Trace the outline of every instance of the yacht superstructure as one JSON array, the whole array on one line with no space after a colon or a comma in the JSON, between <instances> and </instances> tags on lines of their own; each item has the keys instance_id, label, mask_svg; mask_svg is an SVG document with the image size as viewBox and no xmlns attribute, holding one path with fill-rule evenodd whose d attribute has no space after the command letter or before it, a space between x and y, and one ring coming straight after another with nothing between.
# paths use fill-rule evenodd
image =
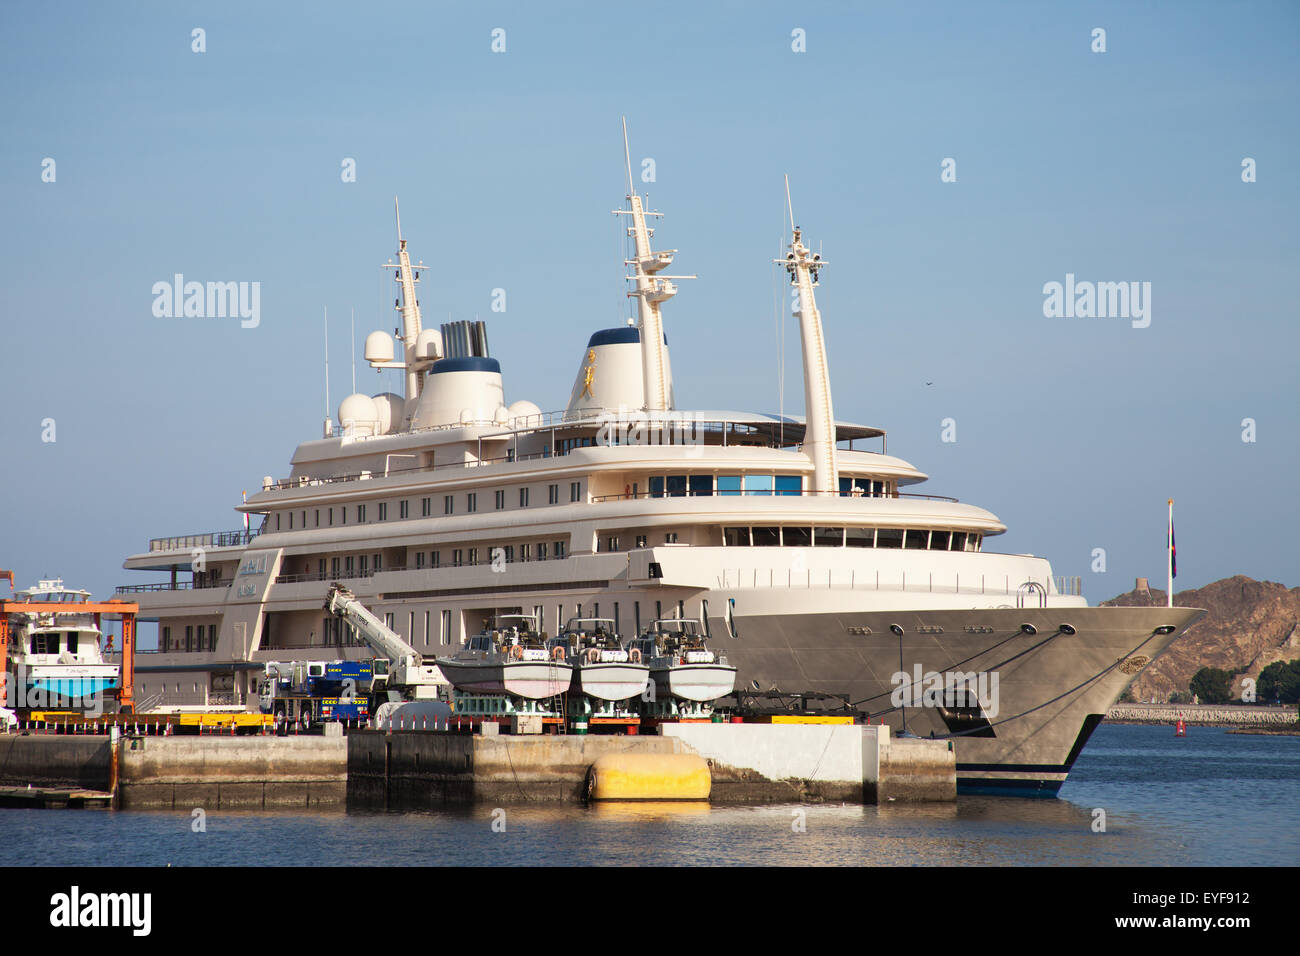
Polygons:
<instances>
[{"instance_id":1,"label":"yacht superstructure","mask_svg":"<svg viewBox=\"0 0 1300 956\"><path fill-rule=\"evenodd\" d=\"M337 580L422 654L449 658L486 621L507 612L529 615L554 635L573 617L610 618L615 632L636 635L663 618L698 619L713 647L736 668L736 687L763 694L837 694L864 717L910 733L953 737L961 788L1055 793L1094 726L1134 675L1204 612L1179 608L1093 608L1040 557L989 552L985 541L1006 529L994 513L953 499L905 491L928 478L910 463L888 454L883 429L834 420L824 331L814 296L824 264L796 227L784 265L798 294L807 418L732 411L681 411L675 406L662 311L684 277L665 274L675 253L654 250L643 203L628 170L629 289L637 315L627 326L595 330L582 351L567 407L551 413L524 399L507 404L500 362L490 355L484 323L453 322L425 329L415 291L422 266L412 265L398 219L398 261L387 264L399 286L400 354L385 331L367 337L364 357L374 367L403 369L405 394L349 395L320 437L297 446L287 479L270 478L236 510L263 517L259 530L159 538L124 562L128 569L169 572L167 583L123 587L159 625L159 651L138 660L142 695L169 703L242 702L256 708L256 680L267 660L365 658L372 654L339 619L322 613L322 597ZM975 674L997 674L995 700L976 691Z\"/></svg>"}]
</instances>

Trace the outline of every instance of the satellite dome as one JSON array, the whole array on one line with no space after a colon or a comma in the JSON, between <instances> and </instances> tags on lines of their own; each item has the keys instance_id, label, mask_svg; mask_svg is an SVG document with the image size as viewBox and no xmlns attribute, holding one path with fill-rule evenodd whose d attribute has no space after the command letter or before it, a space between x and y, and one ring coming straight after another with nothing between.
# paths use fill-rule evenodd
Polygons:
<instances>
[{"instance_id":1,"label":"satellite dome","mask_svg":"<svg viewBox=\"0 0 1300 956\"><path fill-rule=\"evenodd\" d=\"M365 361L372 364L390 362L394 361L394 348L393 341L390 335L383 331L374 331L368 335L365 341L364 352Z\"/></svg>"},{"instance_id":2,"label":"satellite dome","mask_svg":"<svg viewBox=\"0 0 1300 956\"><path fill-rule=\"evenodd\" d=\"M402 424L405 410L405 401L402 397L392 393L382 393L372 397L379 422L379 427L376 434L389 434Z\"/></svg>"},{"instance_id":3,"label":"satellite dome","mask_svg":"<svg viewBox=\"0 0 1300 956\"><path fill-rule=\"evenodd\" d=\"M525 400L518 400L508 406L509 419L533 419L532 424L540 424L541 409L535 403ZM526 422L519 422L520 426Z\"/></svg>"},{"instance_id":4,"label":"satellite dome","mask_svg":"<svg viewBox=\"0 0 1300 956\"><path fill-rule=\"evenodd\" d=\"M379 414L374 400L363 394L355 393L346 397L340 404L337 418L347 434L375 434L379 418Z\"/></svg>"}]
</instances>

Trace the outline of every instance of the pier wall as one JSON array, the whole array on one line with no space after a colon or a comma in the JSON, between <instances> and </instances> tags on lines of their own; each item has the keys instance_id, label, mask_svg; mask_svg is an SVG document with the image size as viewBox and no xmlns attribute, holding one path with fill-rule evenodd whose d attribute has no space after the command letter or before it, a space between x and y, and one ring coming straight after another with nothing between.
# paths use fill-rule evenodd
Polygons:
<instances>
[{"instance_id":1,"label":"pier wall","mask_svg":"<svg viewBox=\"0 0 1300 956\"><path fill-rule=\"evenodd\" d=\"M707 724L662 724L661 734L681 742L687 750L708 759L713 779L712 800L725 803L765 803L798 800L825 800L857 802L864 801L864 742L868 737L874 742L878 728L849 725Z\"/></svg>"},{"instance_id":2,"label":"pier wall","mask_svg":"<svg viewBox=\"0 0 1300 956\"><path fill-rule=\"evenodd\" d=\"M346 798L347 742L342 737L212 737L151 737L123 739L120 743L118 781L119 806L125 809L233 809L343 807Z\"/></svg>"},{"instance_id":3,"label":"pier wall","mask_svg":"<svg viewBox=\"0 0 1300 956\"><path fill-rule=\"evenodd\" d=\"M545 735L493 736L423 732L356 731L348 735L347 797L349 806L400 809L426 809L461 803L578 802L585 798L589 768L601 755L624 753L675 753L678 747L670 738L649 736Z\"/></svg>"},{"instance_id":4,"label":"pier wall","mask_svg":"<svg viewBox=\"0 0 1300 956\"><path fill-rule=\"evenodd\" d=\"M576 802L586 799L590 768L600 756L623 754L696 754L707 762L712 782L710 801L721 804L754 804L805 801L881 802L888 801L948 801L956 799L955 754L947 741L891 739L888 728L843 725L696 724L662 724L659 735L619 736L488 736L426 732L359 731L348 735L347 797L349 806L397 809L428 809L464 803Z\"/></svg>"},{"instance_id":5,"label":"pier wall","mask_svg":"<svg viewBox=\"0 0 1300 956\"><path fill-rule=\"evenodd\" d=\"M0 785L17 786L76 788L101 791L110 789L111 751L108 737L74 737L0 734Z\"/></svg>"}]
</instances>

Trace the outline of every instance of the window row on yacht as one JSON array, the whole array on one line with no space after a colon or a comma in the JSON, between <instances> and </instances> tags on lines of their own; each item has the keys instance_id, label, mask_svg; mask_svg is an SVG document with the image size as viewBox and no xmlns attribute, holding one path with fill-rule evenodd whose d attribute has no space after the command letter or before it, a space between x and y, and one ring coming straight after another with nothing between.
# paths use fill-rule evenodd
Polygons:
<instances>
[{"instance_id":1,"label":"window row on yacht","mask_svg":"<svg viewBox=\"0 0 1300 956\"><path fill-rule=\"evenodd\" d=\"M583 481L571 481L565 491L562 483L486 491L344 505L335 507L278 511L274 513L274 530L280 531L404 520L415 517L427 518L439 513L445 516L477 513L488 508L487 494L491 494L491 510L502 511L516 503L519 508L531 507L534 490L545 488L547 505L583 501ZM798 474L736 474L694 473L646 476L646 495L651 498L701 496L797 496L803 494L803 476ZM840 495L847 497L889 497L897 494L895 482L864 477L841 477L839 481ZM623 497L642 498L640 481L627 484Z\"/></svg>"},{"instance_id":2,"label":"window row on yacht","mask_svg":"<svg viewBox=\"0 0 1300 956\"><path fill-rule=\"evenodd\" d=\"M727 526L722 529L725 546L820 547L847 547L978 552L983 538L980 533L944 530L801 526Z\"/></svg>"},{"instance_id":3,"label":"window row on yacht","mask_svg":"<svg viewBox=\"0 0 1300 956\"><path fill-rule=\"evenodd\" d=\"M334 507L278 511L273 514L275 531L280 531L339 526L382 522L416 517L415 499L400 499L395 502L381 501ZM480 503L486 508L486 492L481 503L479 491L437 496L424 496L418 499L418 517L427 518L439 513L445 516L480 512ZM514 498L505 488L492 491L492 510L504 510ZM560 483L546 485L547 504L556 505L566 498ZM527 508L531 504L533 487L521 486L511 490L517 494L518 507ZM568 482L567 502L580 502L583 495L583 481Z\"/></svg>"},{"instance_id":4,"label":"window row on yacht","mask_svg":"<svg viewBox=\"0 0 1300 956\"><path fill-rule=\"evenodd\" d=\"M653 498L700 496L796 496L803 494L803 476L798 474L758 474L728 475L707 473L650 476L647 483L649 496ZM861 477L840 477L839 482L840 495L847 497L887 497L896 489L891 482ZM635 484L631 494L636 495Z\"/></svg>"},{"instance_id":5,"label":"window row on yacht","mask_svg":"<svg viewBox=\"0 0 1300 956\"><path fill-rule=\"evenodd\" d=\"M216 651L217 635L217 624L185 625L183 639L178 625L174 635L172 625L164 625L160 627L158 646L160 652L212 652Z\"/></svg>"}]
</instances>

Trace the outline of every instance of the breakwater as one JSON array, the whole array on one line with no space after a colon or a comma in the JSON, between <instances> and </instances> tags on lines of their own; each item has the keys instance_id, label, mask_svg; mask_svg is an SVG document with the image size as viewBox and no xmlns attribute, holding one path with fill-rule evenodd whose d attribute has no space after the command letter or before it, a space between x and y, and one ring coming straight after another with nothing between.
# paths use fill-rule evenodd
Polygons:
<instances>
[{"instance_id":1,"label":"breakwater","mask_svg":"<svg viewBox=\"0 0 1300 956\"><path fill-rule=\"evenodd\" d=\"M1116 704L1107 710L1106 721L1112 723L1147 724L1173 724L1181 718L1187 724L1201 726L1257 726L1282 727L1296 725L1297 713L1295 706L1274 707L1240 704L1213 705L1169 704Z\"/></svg>"}]
</instances>

